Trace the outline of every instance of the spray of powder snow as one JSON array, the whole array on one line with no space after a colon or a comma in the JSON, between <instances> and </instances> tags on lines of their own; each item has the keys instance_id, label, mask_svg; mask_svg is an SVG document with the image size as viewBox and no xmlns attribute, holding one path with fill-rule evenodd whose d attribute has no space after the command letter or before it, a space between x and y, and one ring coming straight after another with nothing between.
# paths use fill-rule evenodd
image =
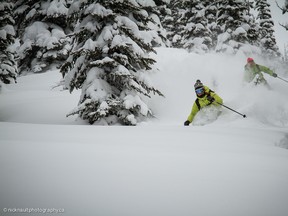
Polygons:
<instances>
[{"instance_id":1,"label":"spray of powder snow","mask_svg":"<svg viewBox=\"0 0 288 216\"><path fill-rule=\"evenodd\" d=\"M282 127L288 127L288 93L288 84L278 79L265 74L265 77L272 89L270 90L265 87L248 84L243 83L243 75L247 57L243 55L230 56L219 54L212 54L200 55L177 49L158 48L156 57L158 72L153 77L154 84L164 93L165 98L156 98L152 100L151 105L155 115L162 121L166 122L181 124L186 120L190 112L196 97L193 85L198 78L206 85L217 93L224 101L225 105L247 115L250 121ZM242 118L241 116L229 110L223 108L222 113L216 122L225 122ZM271 67L271 63L263 63L264 61L260 59L255 59L256 63ZM276 73L286 79L287 75L283 71L275 70Z\"/></svg>"}]
</instances>

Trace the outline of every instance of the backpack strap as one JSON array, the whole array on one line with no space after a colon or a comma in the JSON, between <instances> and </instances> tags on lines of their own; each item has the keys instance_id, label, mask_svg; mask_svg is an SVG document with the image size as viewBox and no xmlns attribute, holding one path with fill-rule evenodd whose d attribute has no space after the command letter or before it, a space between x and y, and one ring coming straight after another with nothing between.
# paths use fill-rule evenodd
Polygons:
<instances>
[{"instance_id":1,"label":"backpack strap","mask_svg":"<svg viewBox=\"0 0 288 216\"><path fill-rule=\"evenodd\" d=\"M199 102L199 101L198 97L195 101L196 104L199 110L201 109L200 103Z\"/></svg>"},{"instance_id":2,"label":"backpack strap","mask_svg":"<svg viewBox=\"0 0 288 216\"><path fill-rule=\"evenodd\" d=\"M210 95L210 93L214 93L214 91L210 89L209 88L209 93L208 91L207 95Z\"/></svg>"},{"instance_id":3,"label":"backpack strap","mask_svg":"<svg viewBox=\"0 0 288 216\"><path fill-rule=\"evenodd\" d=\"M198 97L195 101L196 104L199 110L201 109L201 106L199 102L199 101ZM206 95L210 95L210 93L214 93L214 91L210 89L209 90L207 94L206 92ZM211 103L209 105L213 103L211 101Z\"/></svg>"},{"instance_id":4,"label":"backpack strap","mask_svg":"<svg viewBox=\"0 0 288 216\"><path fill-rule=\"evenodd\" d=\"M208 91L207 96L211 96L210 93L214 93L214 91L210 89L209 88L209 93ZM207 105L210 105L214 102L211 102Z\"/></svg>"}]
</instances>

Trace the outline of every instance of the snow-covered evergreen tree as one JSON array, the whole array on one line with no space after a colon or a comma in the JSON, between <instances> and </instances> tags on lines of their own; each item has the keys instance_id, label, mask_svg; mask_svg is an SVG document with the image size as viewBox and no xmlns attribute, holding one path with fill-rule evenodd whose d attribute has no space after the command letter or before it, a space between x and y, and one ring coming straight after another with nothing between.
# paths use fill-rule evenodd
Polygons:
<instances>
[{"instance_id":1,"label":"snow-covered evergreen tree","mask_svg":"<svg viewBox=\"0 0 288 216\"><path fill-rule=\"evenodd\" d=\"M216 51L220 52L224 52L228 53L233 54L241 50L246 53L256 52L260 54L259 50L255 46L251 45L251 36L249 36L249 30L251 35L252 31L257 28L254 26L253 17L250 12L250 5L249 1L242 1L226 0L218 1L218 14L217 23L220 27L222 33L218 35ZM253 23L251 26L251 22Z\"/></svg>"},{"instance_id":2,"label":"snow-covered evergreen tree","mask_svg":"<svg viewBox=\"0 0 288 216\"><path fill-rule=\"evenodd\" d=\"M14 59L14 52L11 48L11 46L14 42L15 38L15 31L14 26L15 22L13 18L12 13L14 6L14 4L12 0L0 0L0 88L3 83L8 84L13 83L16 81L17 73L17 65Z\"/></svg>"},{"instance_id":3,"label":"snow-covered evergreen tree","mask_svg":"<svg viewBox=\"0 0 288 216\"><path fill-rule=\"evenodd\" d=\"M44 71L63 62L67 58L69 50L70 50L69 39L66 35L68 9L67 0L19 0L16 4L15 17L17 24L17 31L21 46L18 51L19 59L19 66L21 73L26 72L39 72Z\"/></svg>"},{"instance_id":4,"label":"snow-covered evergreen tree","mask_svg":"<svg viewBox=\"0 0 288 216\"><path fill-rule=\"evenodd\" d=\"M154 52L153 46L153 42L158 36L156 31L150 31L145 23L149 19L149 15L135 0L125 0L121 1L115 0L83 1L75 0L70 7L69 14L75 19L77 14L79 19L79 23L76 27L74 34L75 44L74 48L65 64L62 65L61 70L65 80L65 85L71 92L75 89L82 89L82 93L78 105L69 115L78 114L78 116L92 124L96 122L100 124L111 124L120 123L126 125L134 125L144 117L149 116L152 112L145 102L144 96L151 97L151 93L162 95L160 91L154 88L149 80L147 73L153 70L154 59L149 56L149 52ZM154 1L145 1L146 6L154 5Z\"/></svg>"},{"instance_id":5,"label":"snow-covered evergreen tree","mask_svg":"<svg viewBox=\"0 0 288 216\"><path fill-rule=\"evenodd\" d=\"M211 49L212 45L212 37L211 39L212 33L208 27L208 20L206 16L206 7L207 1L199 0L190 0L185 2L185 6L186 10L183 18L186 25L181 33L183 48L187 49L192 52L199 53L203 53L207 52Z\"/></svg>"},{"instance_id":6,"label":"snow-covered evergreen tree","mask_svg":"<svg viewBox=\"0 0 288 216\"><path fill-rule=\"evenodd\" d=\"M212 47L209 49L214 50L216 49L218 36L221 32L221 29L219 25L217 24L218 6L217 2L212 2L209 0L207 1L205 1L205 16L207 20L207 28L208 28L210 32L211 44Z\"/></svg>"},{"instance_id":7,"label":"snow-covered evergreen tree","mask_svg":"<svg viewBox=\"0 0 288 216\"><path fill-rule=\"evenodd\" d=\"M162 10L160 9L161 14L160 17L161 22L167 34L166 35L166 36L168 40L168 46L171 46L171 39L170 34L171 36L171 30L173 26L173 23L172 25L174 18L173 20L171 6L171 2L169 2L168 4L167 2L166 8L162 8Z\"/></svg>"},{"instance_id":8,"label":"snow-covered evergreen tree","mask_svg":"<svg viewBox=\"0 0 288 216\"><path fill-rule=\"evenodd\" d=\"M283 14L287 12L288 12L288 0L285 0L285 3L283 9Z\"/></svg>"},{"instance_id":9,"label":"snow-covered evergreen tree","mask_svg":"<svg viewBox=\"0 0 288 216\"><path fill-rule=\"evenodd\" d=\"M262 48L262 52L265 56L272 57L279 57L280 55L279 49L276 43L276 40L274 35L274 31L273 26L274 28L274 23L272 19L270 8L270 4L265 0L256 0L256 8L258 12L258 16L257 17L260 23L260 27L259 31L261 47Z\"/></svg>"},{"instance_id":10,"label":"snow-covered evergreen tree","mask_svg":"<svg viewBox=\"0 0 288 216\"><path fill-rule=\"evenodd\" d=\"M148 18L147 16L146 20L141 20L141 22L136 23L140 30L142 29L141 25L147 26L152 30L156 32L159 37L158 40L156 37L154 43L153 41L153 46L157 47L158 46L165 46L169 43L168 42L165 29L163 27L160 19L161 13L165 7L165 1L168 1L166 0L158 0L157 3L155 1L149 2L151 1L135 0L139 5L142 9L144 13L148 13ZM146 28L145 26L144 29Z\"/></svg>"},{"instance_id":11,"label":"snow-covered evergreen tree","mask_svg":"<svg viewBox=\"0 0 288 216\"><path fill-rule=\"evenodd\" d=\"M277 0L276 2L277 6L281 9L283 15L284 14L287 12L288 12L288 0L285 0L285 2L283 6L280 6Z\"/></svg>"},{"instance_id":12,"label":"snow-covered evergreen tree","mask_svg":"<svg viewBox=\"0 0 288 216\"><path fill-rule=\"evenodd\" d=\"M183 18L186 10L184 5L184 1L182 0L171 0L169 4L167 4L166 16L162 20L163 25L167 32L167 38L170 42L170 46L172 47L179 48L183 48L182 37L181 33L179 32L182 32L186 24L186 22Z\"/></svg>"},{"instance_id":13,"label":"snow-covered evergreen tree","mask_svg":"<svg viewBox=\"0 0 288 216\"><path fill-rule=\"evenodd\" d=\"M284 13L288 12L288 0L285 0L285 4L282 6L281 7L277 1L276 0L277 5L280 9L282 12L282 14L286 14ZM287 22L285 23L280 23L281 26L288 31L288 23Z\"/></svg>"},{"instance_id":14,"label":"snow-covered evergreen tree","mask_svg":"<svg viewBox=\"0 0 288 216\"><path fill-rule=\"evenodd\" d=\"M156 7L153 7L153 13L157 15L156 17L155 15L151 18L153 19L156 26L151 28L158 32L159 37L162 39L162 44L160 45L168 47L170 46L170 42L167 37L167 31L164 27L163 23L165 18L170 14L171 10L169 10L168 6L170 2L170 0L154 0Z\"/></svg>"},{"instance_id":15,"label":"snow-covered evergreen tree","mask_svg":"<svg viewBox=\"0 0 288 216\"><path fill-rule=\"evenodd\" d=\"M284 72L285 70L288 74L287 70L288 66L288 44L284 44L284 51L283 58ZM287 12L288 12L288 0L285 0L285 2L283 6L279 6L278 2L276 1L278 7L281 9L283 15L284 14ZM284 23L280 23L281 26L288 31L288 22Z\"/></svg>"}]
</instances>

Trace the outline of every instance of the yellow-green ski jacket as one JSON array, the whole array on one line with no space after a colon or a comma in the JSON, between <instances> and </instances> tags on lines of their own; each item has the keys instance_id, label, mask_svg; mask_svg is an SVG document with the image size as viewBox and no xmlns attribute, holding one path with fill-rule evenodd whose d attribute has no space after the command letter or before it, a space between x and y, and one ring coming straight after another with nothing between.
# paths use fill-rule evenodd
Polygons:
<instances>
[{"instance_id":1,"label":"yellow-green ski jacket","mask_svg":"<svg viewBox=\"0 0 288 216\"><path fill-rule=\"evenodd\" d=\"M197 95L197 98L194 103L192 107L191 113L190 114L187 119L190 123L192 122L195 116L201 108L208 106L212 104L215 105L215 106L219 106L220 105L216 103L224 104L223 103L222 97L221 99L215 92L211 90L206 86L204 86L205 92L205 93L204 97L198 97ZM212 96L215 100L213 103L210 102L207 98L208 95Z\"/></svg>"},{"instance_id":2,"label":"yellow-green ski jacket","mask_svg":"<svg viewBox=\"0 0 288 216\"><path fill-rule=\"evenodd\" d=\"M244 81L249 82L253 81L255 77L258 73L260 79L264 79L264 77L262 73L261 72L267 73L268 74L272 76L274 72L270 69L267 67L261 65L255 64L251 66L248 66L248 64L246 64L245 67Z\"/></svg>"}]
</instances>

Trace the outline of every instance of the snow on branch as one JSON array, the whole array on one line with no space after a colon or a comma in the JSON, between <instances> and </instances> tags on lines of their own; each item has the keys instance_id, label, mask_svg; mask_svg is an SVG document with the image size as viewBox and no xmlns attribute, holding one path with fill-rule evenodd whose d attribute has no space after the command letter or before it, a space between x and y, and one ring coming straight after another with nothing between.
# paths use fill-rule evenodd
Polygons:
<instances>
[{"instance_id":1,"label":"snow on branch","mask_svg":"<svg viewBox=\"0 0 288 216\"><path fill-rule=\"evenodd\" d=\"M284 24L279 23L279 25L286 29L288 32L288 23Z\"/></svg>"},{"instance_id":2,"label":"snow on branch","mask_svg":"<svg viewBox=\"0 0 288 216\"><path fill-rule=\"evenodd\" d=\"M58 17L62 16L64 17L68 15L68 9L63 1L55 0L53 1L52 1L47 9L47 16L50 17Z\"/></svg>"},{"instance_id":3,"label":"snow on branch","mask_svg":"<svg viewBox=\"0 0 288 216\"><path fill-rule=\"evenodd\" d=\"M282 12L282 14L286 14L284 13L288 12L288 1L286 0L285 5L284 5L281 7L276 0L276 3L278 7L278 9L279 7Z\"/></svg>"},{"instance_id":4,"label":"snow on branch","mask_svg":"<svg viewBox=\"0 0 288 216\"><path fill-rule=\"evenodd\" d=\"M85 11L84 13L85 15L89 14L100 17L101 18L106 17L113 14L113 11L109 9L107 9L98 3L94 4L92 4L88 6L88 7Z\"/></svg>"}]
</instances>

